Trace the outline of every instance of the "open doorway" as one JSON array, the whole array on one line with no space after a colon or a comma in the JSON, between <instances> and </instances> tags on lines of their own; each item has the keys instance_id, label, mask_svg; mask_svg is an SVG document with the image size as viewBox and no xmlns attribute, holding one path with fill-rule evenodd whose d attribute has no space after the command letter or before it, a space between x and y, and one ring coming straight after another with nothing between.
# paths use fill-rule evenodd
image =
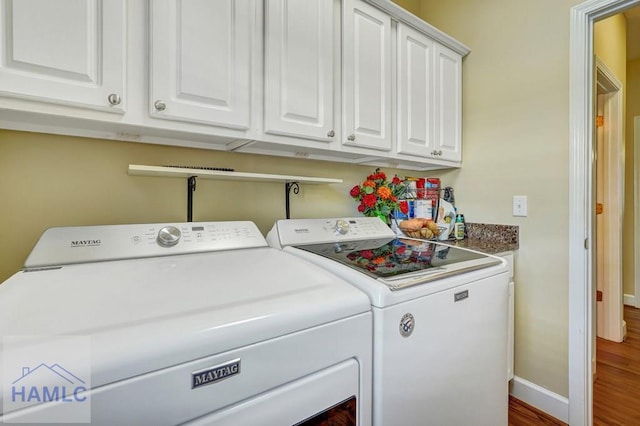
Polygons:
<instances>
[{"instance_id":1,"label":"open doorway","mask_svg":"<svg viewBox=\"0 0 640 426\"><path fill-rule=\"evenodd\" d=\"M624 142L622 124L623 105L622 84L603 62L596 58L596 94L595 165L595 241L595 285L596 289L595 316L595 328L597 337L622 343L624 336L622 263L622 235L624 188Z\"/></svg>"},{"instance_id":2,"label":"open doorway","mask_svg":"<svg viewBox=\"0 0 640 426\"><path fill-rule=\"evenodd\" d=\"M570 55L570 120L569 205L569 425L591 425L593 421L592 401L593 397L592 373L594 327L594 249L592 245L595 234L594 189L595 182L593 165L595 117L593 110L596 94L594 89L595 71L593 52L593 35L595 22L640 4L640 0L589 0L571 8Z\"/></svg>"}]
</instances>

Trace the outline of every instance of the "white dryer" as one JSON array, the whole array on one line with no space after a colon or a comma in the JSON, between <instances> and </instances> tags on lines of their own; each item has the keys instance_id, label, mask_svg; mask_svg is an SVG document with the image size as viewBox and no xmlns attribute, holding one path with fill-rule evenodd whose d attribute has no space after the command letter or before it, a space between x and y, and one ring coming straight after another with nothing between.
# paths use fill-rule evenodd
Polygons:
<instances>
[{"instance_id":1,"label":"white dryer","mask_svg":"<svg viewBox=\"0 0 640 426\"><path fill-rule=\"evenodd\" d=\"M373 377L373 423L379 426L397 425L410 426L493 426L506 425L508 420L507 356L509 275L505 260L500 258L435 242L398 238L379 218L350 218L283 220L277 222L267 236L269 244L320 266L344 279L368 295L372 306L374 326Z\"/></svg>"},{"instance_id":2,"label":"white dryer","mask_svg":"<svg viewBox=\"0 0 640 426\"><path fill-rule=\"evenodd\" d=\"M101 425L308 425L332 418L346 419L348 425L370 425L371 419L372 318L368 299L363 293L323 269L269 246L252 222L205 222L53 228L44 232L22 270L0 285L0 323L2 375L0 422L71 423L74 419Z\"/></svg>"}]
</instances>

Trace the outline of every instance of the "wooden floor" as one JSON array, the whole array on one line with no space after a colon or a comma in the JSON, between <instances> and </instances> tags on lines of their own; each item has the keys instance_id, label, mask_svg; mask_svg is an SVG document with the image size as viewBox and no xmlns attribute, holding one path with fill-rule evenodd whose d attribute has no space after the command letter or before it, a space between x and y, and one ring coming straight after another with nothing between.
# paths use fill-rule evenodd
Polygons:
<instances>
[{"instance_id":1,"label":"wooden floor","mask_svg":"<svg viewBox=\"0 0 640 426\"><path fill-rule=\"evenodd\" d=\"M597 379L594 383L594 426L640 425L640 309L625 306L624 313L624 318L627 323L627 339L622 343L616 343L601 339L597 339L596 370Z\"/></svg>"},{"instance_id":2,"label":"wooden floor","mask_svg":"<svg viewBox=\"0 0 640 426\"><path fill-rule=\"evenodd\" d=\"M523 426L546 425L557 425L566 426L566 424L555 418L519 400L509 396L509 417L508 426Z\"/></svg>"},{"instance_id":3,"label":"wooden floor","mask_svg":"<svg viewBox=\"0 0 640 426\"><path fill-rule=\"evenodd\" d=\"M593 426L615 426L619 425L632 426L640 425L640 309L624 306L624 317L627 324L627 339L622 343L616 343L597 338L596 373L597 378L594 383ZM566 424L514 398L510 398L509 407L509 426L564 425Z\"/></svg>"}]
</instances>

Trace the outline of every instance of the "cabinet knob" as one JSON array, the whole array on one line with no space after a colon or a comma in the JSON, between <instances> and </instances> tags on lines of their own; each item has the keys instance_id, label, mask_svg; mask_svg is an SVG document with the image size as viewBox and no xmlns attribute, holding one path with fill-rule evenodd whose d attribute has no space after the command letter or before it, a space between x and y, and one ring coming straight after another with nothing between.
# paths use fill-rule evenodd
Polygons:
<instances>
[{"instance_id":1,"label":"cabinet knob","mask_svg":"<svg viewBox=\"0 0 640 426\"><path fill-rule=\"evenodd\" d=\"M442 154L442 150L439 150L437 153L437 155L441 156Z\"/></svg>"},{"instance_id":2,"label":"cabinet knob","mask_svg":"<svg viewBox=\"0 0 640 426\"><path fill-rule=\"evenodd\" d=\"M334 130L330 130L327 134L327 136L332 138L333 136L334 138L335 134Z\"/></svg>"},{"instance_id":3,"label":"cabinet knob","mask_svg":"<svg viewBox=\"0 0 640 426\"><path fill-rule=\"evenodd\" d=\"M430 155L437 155L437 151L435 150L434 150L430 152Z\"/></svg>"},{"instance_id":4,"label":"cabinet knob","mask_svg":"<svg viewBox=\"0 0 640 426\"><path fill-rule=\"evenodd\" d=\"M356 138L354 134L351 134L346 138L350 141L354 141Z\"/></svg>"},{"instance_id":5,"label":"cabinet knob","mask_svg":"<svg viewBox=\"0 0 640 426\"><path fill-rule=\"evenodd\" d=\"M110 105L115 106L120 104L121 102L121 97L117 94L113 93L108 95L108 101Z\"/></svg>"},{"instance_id":6,"label":"cabinet knob","mask_svg":"<svg viewBox=\"0 0 640 426\"><path fill-rule=\"evenodd\" d=\"M160 100L156 100L154 103L154 108L158 111L164 111L166 108L166 103Z\"/></svg>"}]
</instances>

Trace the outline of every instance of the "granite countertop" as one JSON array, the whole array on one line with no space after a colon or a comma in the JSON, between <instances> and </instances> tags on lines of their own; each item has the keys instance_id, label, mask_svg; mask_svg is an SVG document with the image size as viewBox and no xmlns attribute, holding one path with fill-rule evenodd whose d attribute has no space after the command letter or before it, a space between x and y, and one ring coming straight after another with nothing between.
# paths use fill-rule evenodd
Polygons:
<instances>
[{"instance_id":1,"label":"granite countertop","mask_svg":"<svg viewBox=\"0 0 640 426\"><path fill-rule=\"evenodd\" d=\"M473 223L466 223L467 238L460 240L450 240L445 242L460 247L467 248L490 254L495 254L517 250L519 246L519 227L510 225L481 224Z\"/></svg>"}]
</instances>

